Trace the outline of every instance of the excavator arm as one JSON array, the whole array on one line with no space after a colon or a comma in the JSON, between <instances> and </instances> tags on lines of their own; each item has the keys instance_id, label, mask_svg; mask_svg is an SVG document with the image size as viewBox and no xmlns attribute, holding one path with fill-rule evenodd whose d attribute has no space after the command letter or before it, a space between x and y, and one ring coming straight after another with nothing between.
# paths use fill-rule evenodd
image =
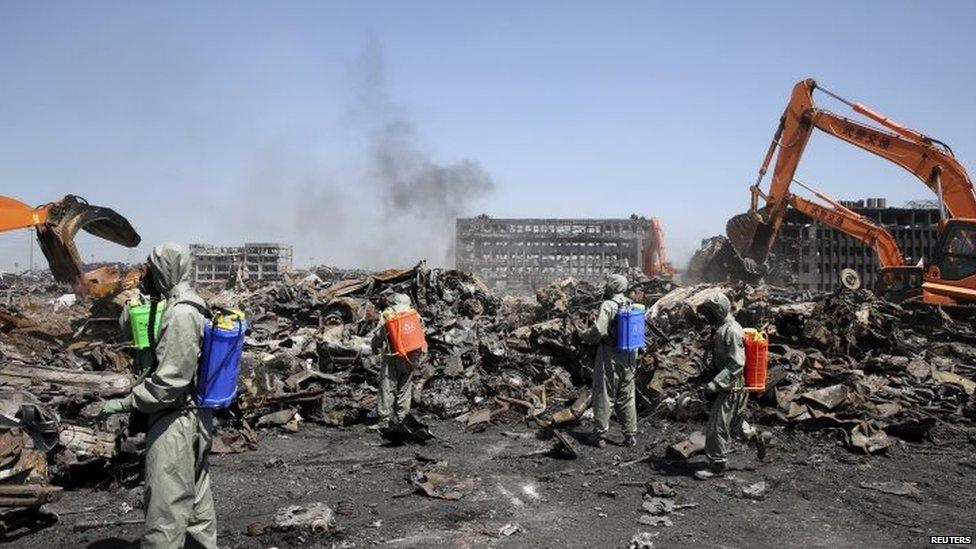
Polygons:
<instances>
[{"instance_id":1,"label":"excavator arm","mask_svg":"<svg viewBox=\"0 0 976 549\"><path fill-rule=\"evenodd\" d=\"M643 253L643 264L642 269L644 273L650 276L657 276L670 277L674 276L676 272L672 264L667 258L665 239L663 227L661 220L655 217L649 220L648 229L648 233L645 243Z\"/></svg>"},{"instance_id":2,"label":"excavator arm","mask_svg":"<svg viewBox=\"0 0 976 549\"><path fill-rule=\"evenodd\" d=\"M882 268L900 267L904 264L903 256L893 236L883 227L849 209L823 194L816 193L819 198L827 202L826 206L814 202L791 193L786 196L786 201L791 207L813 219L843 232L872 248L876 253Z\"/></svg>"},{"instance_id":3,"label":"excavator arm","mask_svg":"<svg viewBox=\"0 0 976 549\"><path fill-rule=\"evenodd\" d=\"M897 164L913 174L934 192L951 216L959 218L976 218L976 195L966 170L952 155L948 147L935 145L936 141L923 136L917 141L879 130L825 110L815 109L812 113L812 120L815 127L827 133Z\"/></svg>"},{"instance_id":4,"label":"excavator arm","mask_svg":"<svg viewBox=\"0 0 976 549\"><path fill-rule=\"evenodd\" d=\"M757 179L751 189L750 212L731 218L727 225L727 234L734 247L743 256L759 262L765 261L786 215L790 186L810 135L815 128L884 158L906 169L935 191L944 206L953 217L976 218L976 195L966 170L953 156L951 149L940 142L895 122L858 103L852 103L818 86L814 80L808 79L796 84L759 171ZM850 106L854 110L891 131L882 130L816 107L811 96L816 88ZM774 155L776 160L769 191L765 194L759 186ZM760 197L766 203L759 206Z\"/></svg>"},{"instance_id":5,"label":"excavator arm","mask_svg":"<svg viewBox=\"0 0 976 549\"><path fill-rule=\"evenodd\" d=\"M0 196L0 232L34 227L45 223L48 219L50 206L33 207L18 200L4 196Z\"/></svg>"},{"instance_id":6,"label":"excavator arm","mask_svg":"<svg viewBox=\"0 0 976 549\"><path fill-rule=\"evenodd\" d=\"M83 198L68 194L62 200L35 208L13 198L0 196L0 231L4 231L36 227L38 241L56 281L72 285L75 291L82 294L105 295L122 286L130 285L139 278L133 273L120 273L111 268L101 268L88 273L83 272L81 258L74 241L75 234L81 230L127 247L136 247L142 239L127 220L112 209L88 204Z\"/></svg>"},{"instance_id":7,"label":"excavator arm","mask_svg":"<svg viewBox=\"0 0 976 549\"><path fill-rule=\"evenodd\" d=\"M791 193L787 194L785 200L791 207L813 219L843 232L873 249L877 255L881 268L875 291L889 299L898 300L915 297L920 293L919 289L922 283L922 267L918 265L905 265L902 253L892 234L884 227L853 211L827 196L807 187L798 181L793 181L808 189L827 204L823 205Z\"/></svg>"}]
</instances>

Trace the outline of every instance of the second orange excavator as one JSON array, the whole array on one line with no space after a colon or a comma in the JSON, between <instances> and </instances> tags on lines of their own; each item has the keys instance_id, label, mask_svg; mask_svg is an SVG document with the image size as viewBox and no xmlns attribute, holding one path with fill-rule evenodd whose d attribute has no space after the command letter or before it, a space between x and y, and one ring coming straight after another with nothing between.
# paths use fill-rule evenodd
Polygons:
<instances>
[{"instance_id":1,"label":"second orange excavator","mask_svg":"<svg viewBox=\"0 0 976 549\"><path fill-rule=\"evenodd\" d=\"M896 240L886 228L857 213L830 197L794 179L793 182L808 190L826 204L820 204L792 193L787 193L786 200L789 206L814 220L841 231L873 249L877 256L881 271L876 291L889 299L898 300L918 298L922 283L922 265L906 265Z\"/></svg>"},{"instance_id":2,"label":"second orange excavator","mask_svg":"<svg viewBox=\"0 0 976 549\"><path fill-rule=\"evenodd\" d=\"M659 276L668 278L673 277L677 272L670 261L668 261L663 226L659 218L654 217L649 220L648 234L645 240L642 256L643 260L642 271L649 276Z\"/></svg>"},{"instance_id":3,"label":"second orange excavator","mask_svg":"<svg viewBox=\"0 0 976 549\"><path fill-rule=\"evenodd\" d=\"M141 237L124 217L109 208L90 205L86 200L74 195L67 195L62 200L37 207L33 207L18 200L5 196L0 196L0 232L35 227L39 244L50 266L52 274L56 281L72 285L75 292L84 295L103 296L138 283L141 273L137 270L122 272L113 267L103 267L86 272L82 271L82 262L74 241L74 236L80 230L127 247L135 247L140 243Z\"/></svg>"},{"instance_id":4,"label":"second orange excavator","mask_svg":"<svg viewBox=\"0 0 976 549\"><path fill-rule=\"evenodd\" d=\"M821 87L811 78L796 84L751 190L751 204L749 212L733 217L727 224L727 236L741 256L760 263L765 261L785 217L787 206L798 203L789 190L807 142L815 128L892 162L911 172L938 196L942 215L939 240L922 273L921 286L914 294L926 303L942 305L976 304L976 193L967 172L946 144L895 122L862 104L851 102ZM855 111L885 128L878 128L815 106L812 95L817 89L849 106ZM775 154L776 160L769 192L762 192L760 185ZM882 233L862 227L864 238L874 242L875 247L884 240ZM826 214L807 205L814 217ZM879 250L879 254L891 254L890 264L897 252ZM759 207L760 197L766 202Z\"/></svg>"}]
</instances>

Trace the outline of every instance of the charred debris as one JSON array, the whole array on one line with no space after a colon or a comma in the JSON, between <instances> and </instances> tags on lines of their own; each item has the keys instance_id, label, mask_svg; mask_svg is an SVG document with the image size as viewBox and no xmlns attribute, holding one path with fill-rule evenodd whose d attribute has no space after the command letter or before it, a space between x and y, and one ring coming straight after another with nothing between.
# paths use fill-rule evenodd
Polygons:
<instances>
[{"instance_id":1,"label":"charred debris","mask_svg":"<svg viewBox=\"0 0 976 549\"><path fill-rule=\"evenodd\" d=\"M573 457L573 442L558 429L587 419L592 351L581 338L601 298L601 287L571 278L540 288L534 296L497 296L477 278L459 271L430 269L422 263L413 268L370 272L324 269L290 275L278 283L227 288L206 296L214 304L243 308L250 320L237 405L219 415L214 453L247 452L268 429L299 430L306 421L338 427L371 420L375 410L378 358L369 354L369 337L385 295L395 291L409 294L423 317L430 349L428 359L415 377L414 394L418 415L460 421L472 431L507 422L526 421L557 435L553 456ZM882 453L898 439L921 443L934 439L972 439L976 417L976 333L972 319L953 319L937 308L888 302L865 290L818 293L742 283L681 286L669 280L630 273L630 296L648 307L647 347L637 379L639 413L669 421L697 421L705 416L697 393L708 359L709 330L693 310L710 292L726 291L742 325L764 328L771 336L768 390L749 399L749 415L757 423L829 432L854 452ZM136 485L141 474L142 435L130 435L124 415L96 421L102 400L127 392L134 349L117 324L124 297L78 300L65 297L50 275L3 276L0 294L0 507L24 509L58 499L62 487Z\"/></svg>"}]
</instances>

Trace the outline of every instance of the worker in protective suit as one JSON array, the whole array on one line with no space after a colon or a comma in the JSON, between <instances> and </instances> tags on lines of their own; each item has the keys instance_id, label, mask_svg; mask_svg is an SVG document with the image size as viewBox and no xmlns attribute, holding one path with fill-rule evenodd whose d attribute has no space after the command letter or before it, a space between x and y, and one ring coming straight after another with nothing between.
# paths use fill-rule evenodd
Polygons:
<instances>
[{"instance_id":1,"label":"worker in protective suit","mask_svg":"<svg viewBox=\"0 0 976 549\"><path fill-rule=\"evenodd\" d=\"M637 363L637 350L623 351L617 349L616 336L616 316L620 307L628 306L632 303L624 294L628 286L627 279L620 275L609 275L606 281L603 300L595 322L583 335L586 342L597 346L592 376L593 407L595 423L593 442L597 447L605 447L612 407L616 409L617 418L621 422L625 446L636 446L637 421L635 395L635 375Z\"/></svg>"},{"instance_id":2,"label":"worker in protective suit","mask_svg":"<svg viewBox=\"0 0 976 549\"><path fill-rule=\"evenodd\" d=\"M378 326L374 331L371 346L374 353L382 353L378 398L378 420L376 428L382 429L401 423L410 411L412 396L412 380L414 371L423 353L418 351L405 358L397 355L392 349L386 328L386 321L397 314L411 310L411 302L409 296L401 293L394 293L387 298L388 307L381 312Z\"/></svg>"},{"instance_id":3,"label":"worker in protective suit","mask_svg":"<svg viewBox=\"0 0 976 549\"><path fill-rule=\"evenodd\" d=\"M208 457L212 440L212 418L210 409L195 408L194 386L201 346L205 302L190 287L192 264L190 252L180 244L164 244L153 249L149 257L147 271L143 281L149 293L166 301L155 351L154 367L125 398L110 400L103 407L102 416L136 410L148 416L144 504L146 518L142 548L216 548L216 521L208 465Z\"/></svg>"},{"instance_id":4,"label":"worker in protective suit","mask_svg":"<svg viewBox=\"0 0 976 549\"><path fill-rule=\"evenodd\" d=\"M697 309L713 328L712 378L705 386L705 392L713 399L706 428L705 450L709 462L707 468L696 472L695 478L703 480L722 475L726 469L729 446L733 435L739 436L754 445L757 451L757 459L763 459L770 433L758 433L741 415L748 397L743 372L745 365L744 331L732 314L730 302L724 294L717 293L707 298Z\"/></svg>"}]
</instances>

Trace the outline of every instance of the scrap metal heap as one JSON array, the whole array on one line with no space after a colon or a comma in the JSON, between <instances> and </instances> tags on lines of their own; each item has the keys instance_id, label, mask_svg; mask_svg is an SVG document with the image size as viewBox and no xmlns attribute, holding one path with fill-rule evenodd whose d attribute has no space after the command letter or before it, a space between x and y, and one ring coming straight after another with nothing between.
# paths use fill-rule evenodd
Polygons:
<instances>
[{"instance_id":1,"label":"scrap metal heap","mask_svg":"<svg viewBox=\"0 0 976 549\"><path fill-rule=\"evenodd\" d=\"M475 277L458 271L428 269L423 263L411 269L364 274L325 269L293 276L272 284L244 286L208 296L211 303L247 310L252 329L247 340L237 405L219 416L214 452L244 452L255 445L262 429L297 430L306 421L338 426L367 421L375 411L378 358L368 354L369 338L385 295L394 291L410 294L423 318L430 348L428 359L415 377L414 393L419 414L460 420L472 430L497 422L530 420L541 427L559 427L586 420L593 349L581 338L601 300L601 287L571 278L540 288L534 298L495 295ZM709 329L693 310L710 292L725 291L734 303L741 324L765 328L772 340L768 390L750 400L749 415L753 421L836 433L852 451L876 453L891 445L895 437L918 442L972 436L976 410L976 332L972 321L952 320L933 307L886 302L865 291L824 294L765 286L706 284L682 287L671 281L631 273L630 297L649 306L646 352L642 354L637 383L640 412L687 422L703 418L701 410L675 405L676 397L700 386L708 359ZM35 486L34 507L51 497L50 484L67 487L138 483L143 437L129 434L123 414L102 422L95 420L103 400L128 391L133 350L117 325L117 301L58 301L53 281L34 278L0 280L0 483L0 490L25 490L16 486Z\"/></svg>"}]
</instances>

